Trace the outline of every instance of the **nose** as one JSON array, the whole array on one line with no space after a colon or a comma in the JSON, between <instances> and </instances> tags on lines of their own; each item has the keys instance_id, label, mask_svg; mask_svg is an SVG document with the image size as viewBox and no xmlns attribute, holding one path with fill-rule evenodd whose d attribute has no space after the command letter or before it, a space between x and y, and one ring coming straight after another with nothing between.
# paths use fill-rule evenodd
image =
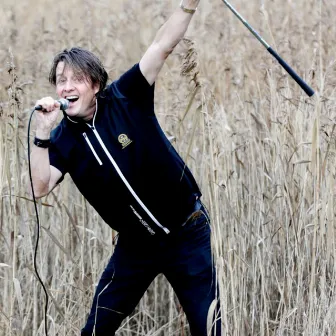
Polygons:
<instances>
[{"instance_id":1,"label":"nose","mask_svg":"<svg viewBox=\"0 0 336 336\"><path fill-rule=\"evenodd\" d=\"M66 81L65 86L64 84L63 90L67 92L72 91L74 88L73 82L71 80L67 80L69 81Z\"/></svg>"}]
</instances>

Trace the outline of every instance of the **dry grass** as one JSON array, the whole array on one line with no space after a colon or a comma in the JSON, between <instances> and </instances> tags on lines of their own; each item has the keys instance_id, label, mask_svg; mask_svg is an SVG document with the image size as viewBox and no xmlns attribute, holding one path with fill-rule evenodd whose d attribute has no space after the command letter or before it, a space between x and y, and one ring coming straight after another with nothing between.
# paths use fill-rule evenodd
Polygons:
<instances>
[{"instance_id":1,"label":"dry grass","mask_svg":"<svg viewBox=\"0 0 336 336\"><path fill-rule=\"evenodd\" d=\"M335 61L336 29L334 23L336 3L307 0L242 1L231 2L293 68L317 90L317 95L309 99L304 94L255 39L220 1L203 2L188 32L189 41L182 42L168 60L157 83L156 108L159 119L167 135L175 137L173 143L192 169L204 193L204 200L211 211L215 254L219 272L223 314L223 335L242 336L253 335L335 335L335 204L336 152L335 119ZM10 0L2 0L0 12L0 197L0 335L43 335L43 294L34 274L32 264L36 232L33 205L26 192L27 176L26 132L30 109L39 97L55 94L46 81L53 54L66 47L77 45L89 48L100 56L113 79L139 60L157 30L178 3L174 1L135 1L20 0L15 4ZM38 267L52 298L48 310L49 335L78 335L88 312L94 288L113 249L113 234L79 194L67 177L64 183L39 204L42 225ZM170 287L162 277L157 277L133 314L121 327L119 335L187 335L187 323ZM193 73L180 73L189 47L194 47L194 59L197 63Z\"/></svg>"}]
</instances>

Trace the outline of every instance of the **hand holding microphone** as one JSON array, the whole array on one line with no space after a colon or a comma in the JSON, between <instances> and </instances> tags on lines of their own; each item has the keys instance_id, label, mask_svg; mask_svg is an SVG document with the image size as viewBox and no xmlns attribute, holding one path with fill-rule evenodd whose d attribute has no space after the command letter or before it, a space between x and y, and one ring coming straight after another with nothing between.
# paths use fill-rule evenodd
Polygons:
<instances>
[{"instance_id":1,"label":"hand holding microphone","mask_svg":"<svg viewBox=\"0 0 336 336\"><path fill-rule=\"evenodd\" d=\"M69 101L66 99L62 98L58 100L53 100L53 98L49 97L37 101L34 109L40 111L38 110L42 110L44 112L50 112L54 110L54 107L60 107L58 108L64 111L69 107Z\"/></svg>"},{"instance_id":2,"label":"hand holding microphone","mask_svg":"<svg viewBox=\"0 0 336 336\"><path fill-rule=\"evenodd\" d=\"M46 97L37 101L34 110L38 111L36 112L37 123L36 136L40 138L49 138L50 132L56 121L60 110L66 110L69 106L69 101L63 98L56 100L51 97Z\"/></svg>"}]
</instances>

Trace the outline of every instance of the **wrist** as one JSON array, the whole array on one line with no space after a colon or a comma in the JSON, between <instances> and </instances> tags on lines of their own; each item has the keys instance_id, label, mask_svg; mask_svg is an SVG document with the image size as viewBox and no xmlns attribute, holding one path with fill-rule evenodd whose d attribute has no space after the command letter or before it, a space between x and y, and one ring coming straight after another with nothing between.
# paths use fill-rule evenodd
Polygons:
<instances>
[{"instance_id":1,"label":"wrist","mask_svg":"<svg viewBox=\"0 0 336 336\"><path fill-rule=\"evenodd\" d=\"M50 130L47 130L37 129L35 135L38 138L42 140L46 140L50 139Z\"/></svg>"}]
</instances>

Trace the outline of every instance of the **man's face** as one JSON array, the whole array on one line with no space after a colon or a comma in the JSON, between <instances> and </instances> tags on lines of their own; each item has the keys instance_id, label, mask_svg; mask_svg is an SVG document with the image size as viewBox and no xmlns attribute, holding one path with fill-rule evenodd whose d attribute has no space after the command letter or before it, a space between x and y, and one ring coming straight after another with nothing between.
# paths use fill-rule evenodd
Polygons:
<instances>
[{"instance_id":1,"label":"man's face","mask_svg":"<svg viewBox=\"0 0 336 336\"><path fill-rule=\"evenodd\" d=\"M66 111L67 115L76 117L80 117L86 120L90 120L93 116L95 111L96 105L96 99L95 95L99 90L99 84L92 84L89 79L79 75L75 73L71 67L66 66L64 62L59 62L56 68L56 94L61 98L69 99L70 103L69 107Z\"/></svg>"}]
</instances>

